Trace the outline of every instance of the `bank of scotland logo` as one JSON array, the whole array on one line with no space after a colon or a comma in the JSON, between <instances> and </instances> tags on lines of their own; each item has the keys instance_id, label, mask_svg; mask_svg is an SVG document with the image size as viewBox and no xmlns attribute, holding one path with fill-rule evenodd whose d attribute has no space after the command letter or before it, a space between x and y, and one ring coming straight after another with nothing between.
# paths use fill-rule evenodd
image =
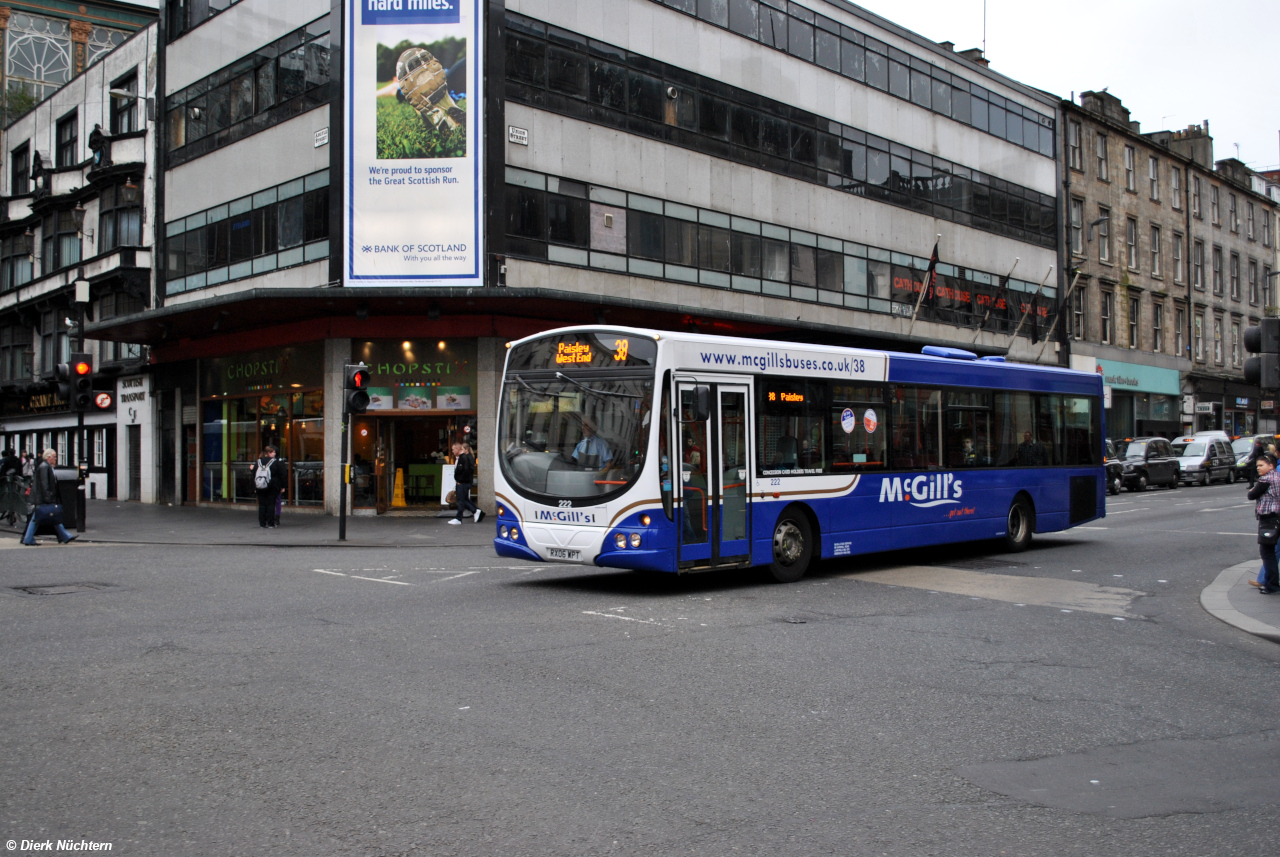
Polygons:
<instances>
[{"instance_id":1,"label":"bank of scotland logo","mask_svg":"<svg viewBox=\"0 0 1280 857\"><path fill-rule=\"evenodd\" d=\"M881 492L879 498L879 502L907 502L916 507L926 508L950 504L958 504L963 493L961 480L949 473L936 474L907 477L882 478Z\"/></svg>"}]
</instances>

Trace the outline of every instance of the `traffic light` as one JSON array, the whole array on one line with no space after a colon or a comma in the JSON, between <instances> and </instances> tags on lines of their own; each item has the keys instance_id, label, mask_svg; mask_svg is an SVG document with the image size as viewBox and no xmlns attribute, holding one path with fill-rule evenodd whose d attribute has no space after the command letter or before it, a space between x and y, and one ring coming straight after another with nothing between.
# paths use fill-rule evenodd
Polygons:
<instances>
[{"instance_id":1,"label":"traffic light","mask_svg":"<svg viewBox=\"0 0 1280 857\"><path fill-rule=\"evenodd\" d=\"M88 353L71 353L69 366L71 379L71 403L74 410L85 411L89 409L93 402L93 368L92 355Z\"/></svg>"},{"instance_id":2,"label":"traffic light","mask_svg":"<svg viewBox=\"0 0 1280 857\"><path fill-rule=\"evenodd\" d=\"M363 414L370 405L370 397L368 390L370 379L370 374L365 363L354 365L345 365L344 394L344 412L351 414Z\"/></svg>"},{"instance_id":3,"label":"traffic light","mask_svg":"<svg viewBox=\"0 0 1280 857\"><path fill-rule=\"evenodd\" d=\"M1267 389L1280 389L1280 318L1262 318L1257 326L1247 328L1244 334L1244 345L1246 350L1259 356L1247 358L1244 367L1244 377L1246 382Z\"/></svg>"},{"instance_id":4,"label":"traffic light","mask_svg":"<svg viewBox=\"0 0 1280 857\"><path fill-rule=\"evenodd\" d=\"M72 372L70 363L58 363L55 368L57 387L57 396L64 402L70 403L72 399L72 386L71 382Z\"/></svg>"}]
</instances>

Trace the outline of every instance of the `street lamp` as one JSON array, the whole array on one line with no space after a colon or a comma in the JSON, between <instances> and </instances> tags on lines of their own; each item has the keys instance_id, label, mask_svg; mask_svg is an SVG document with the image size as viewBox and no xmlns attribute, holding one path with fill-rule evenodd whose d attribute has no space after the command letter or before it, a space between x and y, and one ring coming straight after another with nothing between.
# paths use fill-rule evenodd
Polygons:
<instances>
[{"instance_id":1,"label":"street lamp","mask_svg":"<svg viewBox=\"0 0 1280 857\"><path fill-rule=\"evenodd\" d=\"M1087 225L1086 236L1087 240L1091 242L1093 239L1093 231L1096 226L1109 222L1109 215L1103 216L1091 222Z\"/></svg>"}]
</instances>

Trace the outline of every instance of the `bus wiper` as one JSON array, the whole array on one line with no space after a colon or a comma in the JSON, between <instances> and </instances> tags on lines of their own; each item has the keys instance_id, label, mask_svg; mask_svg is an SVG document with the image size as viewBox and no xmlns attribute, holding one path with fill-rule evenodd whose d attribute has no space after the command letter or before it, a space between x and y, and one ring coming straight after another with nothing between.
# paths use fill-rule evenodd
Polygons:
<instances>
[{"instance_id":1,"label":"bus wiper","mask_svg":"<svg viewBox=\"0 0 1280 857\"><path fill-rule=\"evenodd\" d=\"M526 391L534 395L549 398L572 398L571 394L559 393L553 393L541 391L534 388L525 381L519 374L511 376L520 384L520 386Z\"/></svg>"},{"instance_id":2,"label":"bus wiper","mask_svg":"<svg viewBox=\"0 0 1280 857\"><path fill-rule=\"evenodd\" d=\"M567 376L560 372L556 372L556 378L574 385L587 392L600 396L606 396L619 397L631 399L640 399L644 397L637 395L618 392L597 390L587 386Z\"/></svg>"}]
</instances>

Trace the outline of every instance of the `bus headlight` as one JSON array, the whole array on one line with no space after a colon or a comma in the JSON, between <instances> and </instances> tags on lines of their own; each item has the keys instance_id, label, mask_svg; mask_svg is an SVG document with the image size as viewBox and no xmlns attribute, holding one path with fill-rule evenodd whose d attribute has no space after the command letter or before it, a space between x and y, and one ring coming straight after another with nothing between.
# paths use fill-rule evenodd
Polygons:
<instances>
[{"instance_id":1,"label":"bus headlight","mask_svg":"<svg viewBox=\"0 0 1280 857\"><path fill-rule=\"evenodd\" d=\"M509 534L509 528L505 525L500 526L500 533L503 538L507 538Z\"/></svg>"},{"instance_id":2,"label":"bus headlight","mask_svg":"<svg viewBox=\"0 0 1280 857\"><path fill-rule=\"evenodd\" d=\"M512 527L510 531L510 538L513 540L518 540L519 536L519 531L517 527Z\"/></svg>"},{"instance_id":3,"label":"bus headlight","mask_svg":"<svg viewBox=\"0 0 1280 857\"><path fill-rule=\"evenodd\" d=\"M626 549L626 535L622 533L617 533L615 536L615 543L618 549Z\"/></svg>"},{"instance_id":4,"label":"bus headlight","mask_svg":"<svg viewBox=\"0 0 1280 857\"><path fill-rule=\"evenodd\" d=\"M497 512L498 516L501 517L505 516L505 508L499 505Z\"/></svg>"},{"instance_id":5,"label":"bus headlight","mask_svg":"<svg viewBox=\"0 0 1280 857\"><path fill-rule=\"evenodd\" d=\"M630 541L631 547L635 548L639 548L641 543L641 534L637 533L632 533L630 536Z\"/></svg>"},{"instance_id":6,"label":"bus headlight","mask_svg":"<svg viewBox=\"0 0 1280 857\"><path fill-rule=\"evenodd\" d=\"M651 523L651 519L649 515L644 514L640 516L639 520L642 526L648 527Z\"/></svg>"}]
</instances>

